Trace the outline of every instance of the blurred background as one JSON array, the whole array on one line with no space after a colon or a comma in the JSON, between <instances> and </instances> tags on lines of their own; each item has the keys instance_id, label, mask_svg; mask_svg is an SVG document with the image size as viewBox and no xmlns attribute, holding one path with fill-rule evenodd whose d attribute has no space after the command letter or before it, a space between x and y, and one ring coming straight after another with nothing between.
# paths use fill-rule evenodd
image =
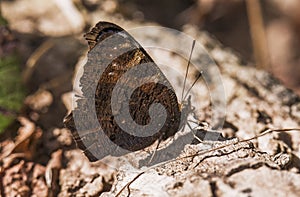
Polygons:
<instances>
[{"instance_id":1,"label":"blurred background","mask_svg":"<svg viewBox=\"0 0 300 197\"><path fill-rule=\"evenodd\" d=\"M62 127L62 120L67 111L65 106L69 103L64 101L70 97L64 94L72 90L72 79L76 65L86 54L88 47L82 35L101 20L114 22L124 27L147 24L155 24L180 30L187 25L192 25L202 31L206 31L221 42L225 47L233 49L249 65L271 72L289 88L300 94L300 0L288 0L284 1L276 0L176 0L171 2L166 0L98 0L51 0L47 1L33 0L1 0L1 7L0 55L1 59L0 70L0 131L4 130L21 110L34 120L38 120L45 128ZM36 93L38 98L27 96ZM41 111L49 113L36 113Z\"/></svg>"},{"instance_id":2,"label":"blurred background","mask_svg":"<svg viewBox=\"0 0 300 197\"><path fill-rule=\"evenodd\" d=\"M166 27L175 28L180 30L185 24L192 24L197 26L201 30L208 31L226 46L236 50L246 61L257 62L257 58L255 58L255 50L259 51L266 50L261 53L266 53L263 67L272 72L289 87L299 92L300 80L299 52L300 22L300 2L297 0L265 0L261 1L257 0L252 1L242 0L175 0L171 2L166 0L97 0L51 0L46 2L35 0L1 0L1 6L2 16L7 22L9 27L15 32L24 35L37 36L32 43L27 43L31 48L37 47L44 37L57 37L75 35L79 35L92 26L94 21L103 20L108 20L110 17L122 21L122 18L128 20L154 22ZM261 44L265 46L254 49L253 37L258 39ZM26 61L31 51L22 51L23 61ZM251 30L259 26L262 21L262 30ZM22 43L27 40L17 37ZM258 2L259 7L253 3L246 2Z\"/></svg>"},{"instance_id":3,"label":"blurred background","mask_svg":"<svg viewBox=\"0 0 300 197\"><path fill-rule=\"evenodd\" d=\"M72 90L71 78L76 64L82 56L86 54L87 47L82 35L86 32L100 20L112 21L122 26L123 21L130 21L137 24L147 22L181 30L187 24L195 26L200 30L209 32L212 36L216 38L226 47L231 48L241 56L243 60L258 68L271 72L289 88L300 94L300 0L288 0L284 1L276 0L175 0L171 2L166 0L99 0L51 0L47 1L33 0L1 0L1 30L0 39L1 47L0 51L1 61L0 73L1 89L0 112L6 116L1 116L0 130L7 126L5 119L21 108L26 95L41 89L50 91L55 108L50 108L57 111L59 115L50 117L53 121L46 120L45 124L62 126L61 120L66 111L60 99L62 94ZM58 84L66 84L62 86Z\"/></svg>"},{"instance_id":4,"label":"blurred background","mask_svg":"<svg viewBox=\"0 0 300 197\"><path fill-rule=\"evenodd\" d=\"M0 59L0 128L2 132L16 117L20 110L45 128L62 127L62 120L67 111L65 106L69 102L62 103L71 96L64 94L73 90L71 81L74 73L75 66L85 55L87 51L87 44L83 37L84 33L101 20L114 22L122 26L129 23L140 24L147 23L160 25L180 30L186 25L193 25L199 30L208 32L222 43L225 47L233 49L243 60L260 69L264 69L272 73L289 88L300 94L300 0L288 0L284 1L276 0L176 0L172 1L162 0L154 0L150 1L142 0L51 0L47 1L33 0L1 0Z\"/></svg>"},{"instance_id":5,"label":"blurred background","mask_svg":"<svg viewBox=\"0 0 300 197\"><path fill-rule=\"evenodd\" d=\"M70 103L72 87L72 79L77 65L81 64L88 50L87 43L82 36L100 20L114 22L125 28L147 24L164 26L180 30L187 25L191 25L202 31L208 32L226 47L231 49L241 57L248 65L271 72L289 88L300 94L300 0L294 0L167 0L50 0L46 1L36 0L0 0L0 7L0 142L0 159L10 156L13 162L12 153L22 153L30 162L34 160L35 176L29 176L44 186L46 181L42 181L38 178L39 172L43 177L46 169L54 167L61 156L61 149L68 150L75 147L69 132L63 128L63 118L71 107ZM25 163L18 163L18 167L11 165L7 159L5 163L0 162L0 173L3 166L12 166L5 176L12 177L23 169L25 175L29 174L34 171L24 167ZM19 185L26 185L12 178L2 180L8 180L1 185L4 189L0 195L6 193L13 184L20 184L13 187L25 189ZM41 187L36 187L34 193L44 197L46 190ZM81 158L73 162L81 162ZM82 157L81 152L77 157Z\"/></svg>"}]
</instances>

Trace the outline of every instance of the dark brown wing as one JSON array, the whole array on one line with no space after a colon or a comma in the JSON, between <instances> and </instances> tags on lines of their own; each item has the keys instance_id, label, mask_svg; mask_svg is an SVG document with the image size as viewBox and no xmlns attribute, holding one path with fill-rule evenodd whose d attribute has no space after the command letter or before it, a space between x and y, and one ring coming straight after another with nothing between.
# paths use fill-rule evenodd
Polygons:
<instances>
[{"instance_id":1,"label":"dark brown wing","mask_svg":"<svg viewBox=\"0 0 300 197\"><path fill-rule=\"evenodd\" d=\"M88 158L92 161L98 160L110 154L117 156L142 149L152 144L158 139L165 139L175 134L179 130L180 116L180 112L178 102L173 88L161 71L151 58L135 39L120 27L114 24L106 22L99 22L92 30L84 36L88 41L90 49L88 56L88 61L84 67L84 73L80 80L81 85L84 98L77 100L77 107L66 117L64 122L65 126L71 130L79 148L83 150ZM159 104L158 109L154 107L149 111L153 104ZM123 111L126 111L128 106L129 116L124 115ZM143 131L147 133L149 129L149 135L144 135ZM162 125L160 120L165 120ZM159 107L163 106L164 110Z\"/></svg>"}]
</instances>

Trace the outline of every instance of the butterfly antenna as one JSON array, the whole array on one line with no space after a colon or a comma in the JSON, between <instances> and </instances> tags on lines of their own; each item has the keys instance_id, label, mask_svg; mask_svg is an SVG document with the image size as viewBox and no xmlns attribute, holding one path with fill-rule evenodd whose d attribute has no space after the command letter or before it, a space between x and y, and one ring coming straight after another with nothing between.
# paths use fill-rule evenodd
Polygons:
<instances>
[{"instance_id":1,"label":"butterfly antenna","mask_svg":"<svg viewBox=\"0 0 300 197\"><path fill-rule=\"evenodd\" d=\"M184 97L183 96L183 100L185 100L191 90L196 83L200 78L202 75L203 71L201 71L191 86L188 90Z\"/></svg>"},{"instance_id":2,"label":"butterfly antenna","mask_svg":"<svg viewBox=\"0 0 300 197\"><path fill-rule=\"evenodd\" d=\"M186 81L187 77L190 64L191 59L195 44L195 40L193 40L191 52L189 57L188 64L186 68L185 76L184 81L182 93L181 97L181 101L183 101L184 94L184 90L186 85Z\"/></svg>"}]
</instances>

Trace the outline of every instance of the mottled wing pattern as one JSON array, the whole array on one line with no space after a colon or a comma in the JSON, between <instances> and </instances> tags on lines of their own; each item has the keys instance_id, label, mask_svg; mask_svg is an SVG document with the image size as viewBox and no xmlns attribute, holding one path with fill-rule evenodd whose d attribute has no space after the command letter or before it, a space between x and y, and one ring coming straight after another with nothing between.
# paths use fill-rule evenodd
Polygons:
<instances>
[{"instance_id":1,"label":"mottled wing pattern","mask_svg":"<svg viewBox=\"0 0 300 197\"><path fill-rule=\"evenodd\" d=\"M84 73L80 80L83 96L77 100L77 107L65 118L64 123L67 128L70 129L79 148L82 149L90 161L95 161L106 156L109 148L104 138L108 138L112 142L122 149L130 151L135 151L140 150L154 143L158 139L163 140L173 135L179 130L180 118L181 115L177 98L173 88L162 72L147 53L136 40L120 27L114 24L106 22L99 22L92 30L85 35L89 45L88 61L84 67ZM149 113L149 109L152 104L160 104L164 107L167 116L166 120L159 131L148 136L140 136L130 132L136 130L135 126L131 124L127 125L129 122L121 117L121 123L116 121L119 112L125 105L129 106L130 117L137 125L147 125L152 121ZM121 103L119 108L114 108L113 95L125 95L117 98L117 102ZM151 69L141 70L136 66L144 64L151 65ZM138 68L134 76L126 77L127 71ZM163 113L154 112L155 118L159 119L163 118ZM124 154L124 152L116 150L112 155L118 156ZM124 90L132 90L130 95L126 96ZM122 129L126 126L127 130Z\"/></svg>"}]
</instances>

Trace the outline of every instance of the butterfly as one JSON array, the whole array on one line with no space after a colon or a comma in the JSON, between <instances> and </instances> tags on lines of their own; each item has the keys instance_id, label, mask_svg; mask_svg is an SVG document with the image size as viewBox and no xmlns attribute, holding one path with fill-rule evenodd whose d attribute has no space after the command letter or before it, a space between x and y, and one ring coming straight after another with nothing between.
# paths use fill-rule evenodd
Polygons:
<instances>
[{"instance_id":1,"label":"butterfly","mask_svg":"<svg viewBox=\"0 0 300 197\"><path fill-rule=\"evenodd\" d=\"M172 86L165 76L153 60L138 42L127 32L116 24L105 22L100 22L90 31L84 35L89 45L88 60L84 68L84 73L80 79L81 89L83 96L77 99L77 106L64 120L64 124L71 132L78 146L84 153L90 161L96 161L108 155L119 156L132 152L143 149L151 145L156 141L161 141L173 136L185 126L187 111L193 110L189 101L188 104L180 104Z\"/></svg>"}]
</instances>

